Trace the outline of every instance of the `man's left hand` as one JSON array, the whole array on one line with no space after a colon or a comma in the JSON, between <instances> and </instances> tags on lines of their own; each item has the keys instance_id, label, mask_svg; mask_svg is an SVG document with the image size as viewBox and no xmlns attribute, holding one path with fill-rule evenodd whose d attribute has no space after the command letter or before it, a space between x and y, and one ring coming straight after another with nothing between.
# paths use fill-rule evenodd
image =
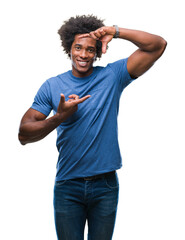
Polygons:
<instances>
[{"instance_id":1,"label":"man's left hand","mask_svg":"<svg viewBox=\"0 0 185 240\"><path fill-rule=\"evenodd\" d=\"M112 39L116 32L116 31L115 27L105 27L107 26L99 28L96 30L86 34L83 34L79 37L81 38L86 37L90 37L96 40L100 40L102 43L102 53L104 53L105 54L107 49L107 45Z\"/></svg>"}]
</instances>

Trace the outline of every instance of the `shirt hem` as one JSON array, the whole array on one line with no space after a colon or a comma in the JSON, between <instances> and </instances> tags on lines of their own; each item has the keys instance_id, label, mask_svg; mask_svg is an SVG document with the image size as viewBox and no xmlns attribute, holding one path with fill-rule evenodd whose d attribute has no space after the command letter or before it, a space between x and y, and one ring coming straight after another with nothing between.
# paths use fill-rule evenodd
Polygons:
<instances>
[{"instance_id":1,"label":"shirt hem","mask_svg":"<svg viewBox=\"0 0 185 240\"><path fill-rule=\"evenodd\" d=\"M122 167L122 163L119 167L116 167L109 169L101 171L96 171L96 173L93 173L89 174L91 173L84 175L78 175L71 177L55 177L55 181L70 180L80 178L90 177L93 176L106 173L108 172L115 171L121 168Z\"/></svg>"}]
</instances>

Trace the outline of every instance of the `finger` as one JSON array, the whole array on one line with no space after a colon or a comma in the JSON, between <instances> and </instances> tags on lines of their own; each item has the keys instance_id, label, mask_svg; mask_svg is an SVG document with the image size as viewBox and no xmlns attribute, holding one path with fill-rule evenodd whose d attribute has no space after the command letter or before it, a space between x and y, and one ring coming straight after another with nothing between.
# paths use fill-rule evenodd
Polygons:
<instances>
[{"instance_id":1,"label":"finger","mask_svg":"<svg viewBox=\"0 0 185 240\"><path fill-rule=\"evenodd\" d=\"M103 27L102 29L101 27L100 32L103 37L106 33L106 31L104 31Z\"/></svg>"},{"instance_id":2,"label":"finger","mask_svg":"<svg viewBox=\"0 0 185 240\"><path fill-rule=\"evenodd\" d=\"M85 96L81 98L76 101L77 103L78 104L83 102L89 98L90 97L92 96L90 95L86 95L88 96Z\"/></svg>"},{"instance_id":3,"label":"finger","mask_svg":"<svg viewBox=\"0 0 185 240\"><path fill-rule=\"evenodd\" d=\"M96 36L94 32L90 32L90 37L96 40L100 39L97 37Z\"/></svg>"},{"instance_id":4,"label":"finger","mask_svg":"<svg viewBox=\"0 0 185 240\"><path fill-rule=\"evenodd\" d=\"M76 100L79 99L79 96L75 94L72 94L67 97L72 98Z\"/></svg>"},{"instance_id":5,"label":"finger","mask_svg":"<svg viewBox=\"0 0 185 240\"><path fill-rule=\"evenodd\" d=\"M79 35L79 38L83 38L90 37L90 34L88 33L84 34Z\"/></svg>"},{"instance_id":6,"label":"finger","mask_svg":"<svg viewBox=\"0 0 185 240\"><path fill-rule=\"evenodd\" d=\"M101 37L102 37L100 29L99 31L95 31L94 34L98 39Z\"/></svg>"},{"instance_id":7,"label":"finger","mask_svg":"<svg viewBox=\"0 0 185 240\"><path fill-rule=\"evenodd\" d=\"M107 43L106 42L102 42L102 53L104 53L105 55L107 48Z\"/></svg>"},{"instance_id":8,"label":"finger","mask_svg":"<svg viewBox=\"0 0 185 240\"><path fill-rule=\"evenodd\" d=\"M65 103L65 98L64 94L60 94L61 97L60 100L61 103Z\"/></svg>"}]
</instances>

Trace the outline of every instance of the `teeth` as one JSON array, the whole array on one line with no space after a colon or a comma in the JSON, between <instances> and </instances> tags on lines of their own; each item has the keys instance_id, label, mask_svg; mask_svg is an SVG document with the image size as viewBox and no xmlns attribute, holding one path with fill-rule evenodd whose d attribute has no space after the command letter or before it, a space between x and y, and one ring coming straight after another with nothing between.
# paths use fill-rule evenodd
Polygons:
<instances>
[{"instance_id":1,"label":"teeth","mask_svg":"<svg viewBox=\"0 0 185 240\"><path fill-rule=\"evenodd\" d=\"M79 65L82 66L86 66L87 64L87 62L81 61L79 61Z\"/></svg>"}]
</instances>

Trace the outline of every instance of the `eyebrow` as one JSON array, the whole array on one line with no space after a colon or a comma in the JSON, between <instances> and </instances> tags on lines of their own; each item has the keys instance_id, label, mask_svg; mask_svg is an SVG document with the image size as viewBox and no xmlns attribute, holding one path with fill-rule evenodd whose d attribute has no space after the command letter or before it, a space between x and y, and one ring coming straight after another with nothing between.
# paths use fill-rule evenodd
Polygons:
<instances>
[{"instance_id":1,"label":"eyebrow","mask_svg":"<svg viewBox=\"0 0 185 240\"><path fill-rule=\"evenodd\" d=\"M86 47L88 48L95 49L95 47L91 46ZM83 45L79 44L75 44L75 46L80 46L81 47Z\"/></svg>"}]
</instances>

